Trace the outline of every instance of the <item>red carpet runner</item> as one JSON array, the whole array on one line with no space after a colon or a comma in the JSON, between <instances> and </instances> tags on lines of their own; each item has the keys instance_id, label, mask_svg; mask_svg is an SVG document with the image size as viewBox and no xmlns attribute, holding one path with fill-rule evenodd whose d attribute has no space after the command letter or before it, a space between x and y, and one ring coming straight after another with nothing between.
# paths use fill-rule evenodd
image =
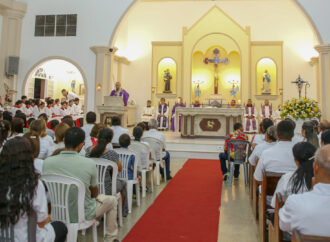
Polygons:
<instances>
[{"instance_id":1,"label":"red carpet runner","mask_svg":"<svg viewBox=\"0 0 330 242\"><path fill-rule=\"evenodd\" d=\"M189 159L182 168L160 194L155 201L132 229L122 242L174 242L178 241L201 242L216 242L218 235L219 211L221 198L222 178L220 170L220 164L218 160L195 160Z\"/></svg>"}]
</instances>

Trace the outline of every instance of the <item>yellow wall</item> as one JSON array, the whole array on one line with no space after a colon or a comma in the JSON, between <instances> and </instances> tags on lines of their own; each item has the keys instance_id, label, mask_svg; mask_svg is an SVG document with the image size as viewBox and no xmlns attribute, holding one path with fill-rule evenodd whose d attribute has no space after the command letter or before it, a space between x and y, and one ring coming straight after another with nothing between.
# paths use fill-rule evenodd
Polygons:
<instances>
[{"instance_id":1,"label":"yellow wall","mask_svg":"<svg viewBox=\"0 0 330 242\"><path fill-rule=\"evenodd\" d=\"M230 93L232 86L231 82L233 81L240 82L240 55L237 51L233 51L228 54L224 48L220 46L212 46L207 50L205 54L200 51L194 52L192 60L192 82L191 89L192 87L191 101L193 102L195 99L195 95L194 90L196 85L196 81L201 81L200 87L201 91L201 96L200 100L202 103L205 99L209 99L210 95L214 93L214 84L215 66L211 63L205 64L203 59L207 58L214 59L214 54L213 52L215 48L220 49L220 54L219 56L221 59L226 58L230 59L228 64L221 63L218 67L218 73L219 77L218 86L218 94L221 94L224 99L228 102L231 100ZM240 90L237 96L237 100L241 99L240 98Z\"/></svg>"}]
</instances>

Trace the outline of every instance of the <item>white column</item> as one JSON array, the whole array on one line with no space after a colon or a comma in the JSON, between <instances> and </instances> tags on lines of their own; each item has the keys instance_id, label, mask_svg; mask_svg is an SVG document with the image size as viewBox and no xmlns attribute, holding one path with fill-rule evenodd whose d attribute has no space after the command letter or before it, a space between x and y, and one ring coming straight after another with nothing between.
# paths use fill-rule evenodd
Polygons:
<instances>
[{"instance_id":1,"label":"white column","mask_svg":"<svg viewBox=\"0 0 330 242\"><path fill-rule=\"evenodd\" d=\"M329 93L330 87L330 44L326 44L328 45L319 45L314 48L319 52L320 55L319 60L319 70L321 89L321 104L323 119L325 119L330 120L330 97Z\"/></svg>"}]
</instances>

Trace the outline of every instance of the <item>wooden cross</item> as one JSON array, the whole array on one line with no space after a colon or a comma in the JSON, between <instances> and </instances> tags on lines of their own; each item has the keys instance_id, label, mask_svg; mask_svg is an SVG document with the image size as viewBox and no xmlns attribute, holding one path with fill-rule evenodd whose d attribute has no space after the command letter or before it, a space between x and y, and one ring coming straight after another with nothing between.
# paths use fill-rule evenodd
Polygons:
<instances>
[{"instance_id":1,"label":"wooden cross","mask_svg":"<svg viewBox=\"0 0 330 242\"><path fill-rule=\"evenodd\" d=\"M215 55L214 59L205 58L204 61L205 64L212 63L213 63L215 68L214 81L214 94L218 94L218 82L219 78L218 69L219 64L224 63L224 64L228 64L229 63L229 59L228 58L220 59L219 56L220 52L219 49L215 48L213 52L214 56Z\"/></svg>"}]
</instances>

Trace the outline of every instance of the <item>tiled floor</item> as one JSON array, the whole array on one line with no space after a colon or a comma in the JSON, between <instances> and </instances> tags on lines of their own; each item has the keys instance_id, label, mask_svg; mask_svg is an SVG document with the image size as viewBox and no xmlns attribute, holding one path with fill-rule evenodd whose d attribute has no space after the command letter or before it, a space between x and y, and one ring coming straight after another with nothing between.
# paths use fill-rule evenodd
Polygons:
<instances>
[{"instance_id":1,"label":"tiled floor","mask_svg":"<svg viewBox=\"0 0 330 242\"><path fill-rule=\"evenodd\" d=\"M221 205L220 212L220 216L218 240L220 242L258 242L258 229L255 221L253 217L249 199L249 188L244 185L244 176L242 172L240 178L241 179L233 181L233 185L223 184ZM166 185L162 182L160 186L155 186L154 193L147 193L147 196L141 200L141 208L136 207L136 204L133 200L133 208L132 213L128 215L128 217L124 219L124 224L122 228L119 228L119 240L121 241L153 202ZM175 175L182 167L187 159L172 159L172 174ZM86 242L92 241L91 232L90 230L86 232L86 236L79 235L79 241ZM99 241L102 241L103 227L101 224L98 229L98 233Z\"/></svg>"}]
</instances>

